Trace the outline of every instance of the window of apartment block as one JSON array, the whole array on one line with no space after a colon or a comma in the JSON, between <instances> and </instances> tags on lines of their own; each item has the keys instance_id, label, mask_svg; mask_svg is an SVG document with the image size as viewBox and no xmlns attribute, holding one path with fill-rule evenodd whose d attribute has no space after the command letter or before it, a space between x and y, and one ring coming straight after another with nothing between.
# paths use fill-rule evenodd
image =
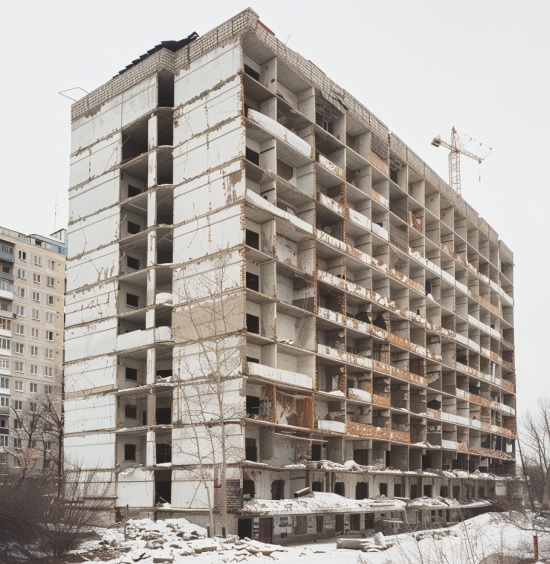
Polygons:
<instances>
[{"instance_id":1,"label":"window of apartment block","mask_svg":"<svg viewBox=\"0 0 550 564\"><path fill-rule=\"evenodd\" d=\"M368 482L358 482L356 485L356 490L355 495L356 499L360 500L363 499L368 499L369 495L369 486Z\"/></svg>"},{"instance_id":2,"label":"window of apartment block","mask_svg":"<svg viewBox=\"0 0 550 564\"><path fill-rule=\"evenodd\" d=\"M31 346L31 350L30 352L31 356L37 357L39 354L39 347L37 346Z\"/></svg>"},{"instance_id":3,"label":"window of apartment block","mask_svg":"<svg viewBox=\"0 0 550 564\"><path fill-rule=\"evenodd\" d=\"M8 350L8 352L11 348L11 343L10 339L4 338L0 338L0 349Z\"/></svg>"},{"instance_id":4,"label":"window of apartment block","mask_svg":"<svg viewBox=\"0 0 550 564\"><path fill-rule=\"evenodd\" d=\"M382 496L382 495L387 496L388 494L388 487L387 483L379 483L379 495Z\"/></svg>"},{"instance_id":5,"label":"window of apartment block","mask_svg":"<svg viewBox=\"0 0 550 564\"><path fill-rule=\"evenodd\" d=\"M138 224L130 221L127 222L127 227L128 233L132 234L136 234L140 232L142 227Z\"/></svg>"},{"instance_id":6,"label":"window of apartment block","mask_svg":"<svg viewBox=\"0 0 550 564\"><path fill-rule=\"evenodd\" d=\"M54 332L52 331L46 330L45 333L45 339L48 341L53 341L54 339Z\"/></svg>"},{"instance_id":7,"label":"window of apartment block","mask_svg":"<svg viewBox=\"0 0 550 564\"><path fill-rule=\"evenodd\" d=\"M18 268L16 274L17 278L22 280L26 280L26 272L24 269Z\"/></svg>"},{"instance_id":8,"label":"window of apartment block","mask_svg":"<svg viewBox=\"0 0 550 564\"><path fill-rule=\"evenodd\" d=\"M49 377L53 377L53 367L51 366L45 366L44 369L44 376Z\"/></svg>"},{"instance_id":9,"label":"window of apartment block","mask_svg":"<svg viewBox=\"0 0 550 564\"><path fill-rule=\"evenodd\" d=\"M246 327L248 332L252 333L259 334L260 330L260 321L259 317L251 314L246 314Z\"/></svg>"},{"instance_id":10,"label":"window of apartment block","mask_svg":"<svg viewBox=\"0 0 550 564\"><path fill-rule=\"evenodd\" d=\"M26 251L23 251L19 250L18 252L18 256L19 260L24 261L26 261L27 257L27 255Z\"/></svg>"},{"instance_id":11,"label":"window of apartment block","mask_svg":"<svg viewBox=\"0 0 550 564\"><path fill-rule=\"evenodd\" d=\"M15 372L23 373L24 371L24 362L20 361L15 361Z\"/></svg>"},{"instance_id":12,"label":"window of apartment block","mask_svg":"<svg viewBox=\"0 0 550 564\"><path fill-rule=\"evenodd\" d=\"M360 520L361 514L351 514L350 517L350 530L355 531L359 531L361 527L360 524Z\"/></svg>"},{"instance_id":13,"label":"window of apartment block","mask_svg":"<svg viewBox=\"0 0 550 564\"><path fill-rule=\"evenodd\" d=\"M51 259L47 259L47 268L51 270L53 270L55 268L55 264L54 260Z\"/></svg>"},{"instance_id":14,"label":"window of apartment block","mask_svg":"<svg viewBox=\"0 0 550 564\"><path fill-rule=\"evenodd\" d=\"M42 257L40 256L35 255L34 258L34 265L37 266L42 266Z\"/></svg>"},{"instance_id":15,"label":"window of apartment block","mask_svg":"<svg viewBox=\"0 0 550 564\"><path fill-rule=\"evenodd\" d=\"M33 283L38 284L42 283L41 282L41 275L37 273L33 273Z\"/></svg>"},{"instance_id":16,"label":"window of apartment block","mask_svg":"<svg viewBox=\"0 0 550 564\"><path fill-rule=\"evenodd\" d=\"M7 465L8 463L8 454L6 453L0 453L0 465Z\"/></svg>"},{"instance_id":17,"label":"window of apartment block","mask_svg":"<svg viewBox=\"0 0 550 564\"><path fill-rule=\"evenodd\" d=\"M33 307L31 314L32 319L35 320L39 320L40 318L40 313L38 309L34 309Z\"/></svg>"},{"instance_id":18,"label":"window of apartment block","mask_svg":"<svg viewBox=\"0 0 550 564\"><path fill-rule=\"evenodd\" d=\"M127 461L135 461L136 459L136 445L127 443L125 444L124 445L124 460Z\"/></svg>"},{"instance_id":19,"label":"window of apartment block","mask_svg":"<svg viewBox=\"0 0 550 564\"><path fill-rule=\"evenodd\" d=\"M137 308L139 307L139 296L133 294L127 293L126 296L126 305Z\"/></svg>"},{"instance_id":20,"label":"window of apartment block","mask_svg":"<svg viewBox=\"0 0 550 564\"><path fill-rule=\"evenodd\" d=\"M18 305L16 307L16 315L20 317L25 317L26 315L26 309L24 306Z\"/></svg>"},{"instance_id":21,"label":"window of apartment block","mask_svg":"<svg viewBox=\"0 0 550 564\"><path fill-rule=\"evenodd\" d=\"M23 428L23 423L20 418L16 418L15 420L14 418L14 429L17 430L22 430Z\"/></svg>"},{"instance_id":22,"label":"window of apartment block","mask_svg":"<svg viewBox=\"0 0 550 564\"><path fill-rule=\"evenodd\" d=\"M0 358L0 369L2 369L9 370L10 366L10 359L6 358Z\"/></svg>"},{"instance_id":23,"label":"window of apartment block","mask_svg":"<svg viewBox=\"0 0 550 564\"><path fill-rule=\"evenodd\" d=\"M30 411L33 412L37 412L38 410L38 406L36 402L30 402Z\"/></svg>"},{"instance_id":24,"label":"window of apartment block","mask_svg":"<svg viewBox=\"0 0 550 564\"><path fill-rule=\"evenodd\" d=\"M52 395L53 391L53 386L51 385L44 385L44 394L47 395Z\"/></svg>"},{"instance_id":25,"label":"window of apartment block","mask_svg":"<svg viewBox=\"0 0 550 564\"><path fill-rule=\"evenodd\" d=\"M0 435L0 447L8 447L9 439L9 437L5 435Z\"/></svg>"},{"instance_id":26,"label":"window of apartment block","mask_svg":"<svg viewBox=\"0 0 550 564\"><path fill-rule=\"evenodd\" d=\"M23 392L24 390L24 382L22 381L15 381L14 387L15 391L19 391Z\"/></svg>"},{"instance_id":27,"label":"window of apartment block","mask_svg":"<svg viewBox=\"0 0 550 564\"><path fill-rule=\"evenodd\" d=\"M138 372L136 368L126 367L125 368L125 377L127 380L136 381L138 380Z\"/></svg>"},{"instance_id":28,"label":"window of apartment block","mask_svg":"<svg viewBox=\"0 0 550 564\"><path fill-rule=\"evenodd\" d=\"M32 300L40 304L41 298L40 292L34 291L33 290L32 296Z\"/></svg>"},{"instance_id":29,"label":"window of apartment block","mask_svg":"<svg viewBox=\"0 0 550 564\"><path fill-rule=\"evenodd\" d=\"M45 441L43 442L44 450L47 451L51 451L51 442L49 441Z\"/></svg>"},{"instance_id":30,"label":"window of apartment block","mask_svg":"<svg viewBox=\"0 0 550 564\"><path fill-rule=\"evenodd\" d=\"M0 378L0 388L7 389L9 389L9 378L4 376L3 376L1 377Z\"/></svg>"},{"instance_id":31,"label":"window of apartment block","mask_svg":"<svg viewBox=\"0 0 550 564\"><path fill-rule=\"evenodd\" d=\"M29 387L30 389L30 393L38 393L38 384L36 383L30 383Z\"/></svg>"},{"instance_id":32,"label":"window of apartment block","mask_svg":"<svg viewBox=\"0 0 550 564\"><path fill-rule=\"evenodd\" d=\"M17 449L22 449L22 440L17 438L15 438L14 441L14 448Z\"/></svg>"},{"instance_id":33,"label":"window of apartment block","mask_svg":"<svg viewBox=\"0 0 550 564\"><path fill-rule=\"evenodd\" d=\"M54 357L54 353L53 349L49 348L46 348L44 352L44 357L47 359L53 359Z\"/></svg>"},{"instance_id":34,"label":"window of apartment block","mask_svg":"<svg viewBox=\"0 0 550 564\"><path fill-rule=\"evenodd\" d=\"M137 409L136 405L132 405L126 404L125 407L125 417L128 418L133 419L137 419Z\"/></svg>"},{"instance_id":35,"label":"window of apartment block","mask_svg":"<svg viewBox=\"0 0 550 564\"><path fill-rule=\"evenodd\" d=\"M38 365L35 364L31 364L30 367L30 374L33 375L38 375ZM32 384L31 385L32 387Z\"/></svg>"},{"instance_id":36,"label":"window of apartment block","mask_svg":"<svg viewBox=\"0 0 550 564\"><path fill-rule=\"evenodd\" d=\"M25 347L23 343L15 343L15 353L18 354L24 354L25 350Z\"/></svg>"},{"instance_id":37,"label":"window of apartment block","mask_svg":"<svg viewBox=\"0 0 550 564\"><path fill-rule=\"evenodd\" d=\"M55 304L55 299L53 295L47 295L47 297L46 301L48 306L54 306Z\"/></svg>"},{"instance_id":38,"label":"window of apartment block","mask_svg":"<svg viewBox=\"0 0 550 564\"><path fill-rule=\"evenodd\" d=\"M7 396L0 396L0 407L9 407L9 399L11 399Z\"/></svg>"},{"instance_id":39,"label":"window of apartment block","mask_svg":"<svg viewBox=\"0 0 550 564\"><path fill-rule=\"evenodd\" d=\"M15 324L15 333L18 335L24 335L25 333L25 326L22 324Z\"/></svg>"},{"instance_id":40,"label":"window of apartment block","mask_svg":"<svg viewBox=\"0 0 550 564\"><path fill-rule=\"evenodd\" d=\"M11 321L10 319L0 318L0 330L9 331L11 331L12 326L11 325Z\"/></svg>"},{"instance_id":41,"label":"window of apartment block","mask_svg":"<svg viewBox=\"0 0 550 564\"><path fill-rule=\"evenodd\" d=\"M55 321L55 314L52 312L46 312L45 317L47 323L52 323L52 325Z\"/></svg>"},{"instance_id":42,"label":"window of apartment block","mask_svg":"<svg viewBox=\"0 0 550 564\"><path fill-rule=\"evenodd\" d=\"M47 276L46 281L46 285L49 287L54 287L55 285L55 280L53 277L49 276Z\"/></svg>"},{"instance_id":43,"label":"window of apartment block","mask_svg":"<svg viewBox=\"0 0 550 564\"><path fill-rule=\"evenodd\" d=\"M21 287L19 287L18 290L18 297L21 299L26 299L26 289Z\"/></svg>"},{"instance_id":44,"label":"window of apartment block","mask_svg":"<svg viewBox=\"0 0 550 564\"><path fill-rule=\"evenodd\" d=\"M23 400L15 400L14 399L13 404L15 411L22 411L23 409Z\"/></svg>"},{"instance_id":45,"label":"window of apartment block","mask_svg":"<svg viewBox=\"0 0 550 564\"><path fill-rule=\"evenodd\" d=\"M39 332L38 328L34 327L31 327L31 337L34 338L38 338L39 336Z\"/></svg>"},{"instance_id":46,"label":"window of apartment block","mask_svg":"<svg viewBox=\"0 0 550 564\"><path fill-rule=\"evenodd\" d=\"M126 262L128 267L135 270L139 270L140 266L140 262L139 259L129 256L126 257Z\"/></svg>"},{"instance_id":47,"label":"window of apartment block","mask_svg":"<svg viewBox=\"0 0 550 564\"><path fill-rule=\"evenodd\" d=\"M245 240L246 245L247 245L254 248L259 250L259 244L260 240L259 237L260 237L258 233L253 231L249 229L246 229Z\"/></svg>"}]
</instances>

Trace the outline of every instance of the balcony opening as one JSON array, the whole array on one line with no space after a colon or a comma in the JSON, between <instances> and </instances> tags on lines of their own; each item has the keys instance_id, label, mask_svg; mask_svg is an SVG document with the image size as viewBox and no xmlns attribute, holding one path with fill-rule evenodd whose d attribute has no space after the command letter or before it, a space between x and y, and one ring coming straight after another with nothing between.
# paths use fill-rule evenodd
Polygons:
<instances>
[{"instance_id":1,"label":"balcony opening","mask_svg":"<svg viewBox=\"0 0 550 564\"><path fill-rule=\"evenodd\" d=\"M248 65L244 63L244 69L245 73L253 78L258 82L260 78L260 74L254 69Z\"/></svg>"},{"instance_id":2,"label":"balcony opening","mask_svg":"<svg viewBox=\"0 0 550 564\"><path fill-rule=\"evenodd\" d=\"M284 499L284 487L285 483L284 480L274 480L272 483L271 488L272 500L280 500Z\"/></svg>"},{"instance_id":3,"label":"balcony opening","mask_svg":"<svg viewBox=\"0 0 550 564\"><path fill-rule=\"evenodd\" d=\"M155 481L155 505L166 503L171 503L171 471L164 471L155 471L154 475Z\"/></svg>"},{"instance_id":4,"label":"balcony opening","mask_svg":"<svg viewBox=\"0 0 550 564\"><path fill-rule=\"evenodd\" d=\"M126 380L137 382L138 378L138 372L136 368L126 367L125 368L125 376Z\"/></svg>"},{"instance_id":5,"label":"balcony opening","mask_svg":"<svg viewBox=\"0 0 550 564\"><path fill-rule=\"evenodd\" d=\"M260 247L259 242L259 233L253 231L249 229L246 229L245 243L246 245L256 249L259 250Z\"/></svg>"},{"instance_id":6,"label":"balcony opening","mask_svg":"<svg viewBox=\"0 0 550 564\"><path fill-rule=\"evenodd\" d=\"M259 397L247 395L246 398L246 411L247 417L252 418L258 418L260 411L260 399ZM247 356L247 361L250 362L248 358Z\"/></svg>"},{"instance_id":7,"label":"balcony opening","mask_svg":"<svg viewBox=\"0 0 550 564\"><path fill-rule=\"evenodd\" d=\"M142 193L142 190L132 185L128 185L128 198L130 198L138 195Z\"/></svg>"},{"instance_id":8,"label":"balcony opening","mask_svg":"<svg viewBox=\"0 0 550 564\"><path fill-rule=\"evenodd\" d=\"M156 422L157 425L170 425L172 422L171 407L158 407L155 412Z\"/></svg>"},{"instance_id":9,"label":"balcony opening","mask_svg":"<svg viewBox=\"0 0 550 564\"><path fill-rule=\"evenodd\" d=\"M360 482L356 484L356 488L355 497L357 500L368 499L369 495L369 484L366 482Z\"/></svg>"},{"instance_id":10,"label":"balcony opening","mask_svg":"<svg viewBox=\"0 0 550 564\"><path fill-rule=\"evenodd\" d=\"M126 404L125 407L125 418L132 419L137 419L137 406L135 405Z\"/></svg>"},{"instance_id":11,"label":"balcony opening","mask_svg":"<svg viewBox=\"0 0 550 564\"><path fill-rule=\"evenodd\" d=\"M311 450L311 460L316 461L318 461L322 459L322 452L321 445L319 444L313 444Z\"/></svg>"},{"instance_id":12,"label":"balcony opening","mask_svg":"<svg viewBox=\"0 0 550 564\"><path fill-rule=\"evenodd\" d=\"M246 147L246 151L245 155L247 160L248 160L259 167L259 153L248 147Z\"/></svg>"},{"instance_id":13,"label":"balcony opening","mask_svg":"<svg viewBox=\"0 0 550 564\"><path fill-rule=\"evenodd\" d=\"M334 488L334 493L345 497L345 486L344 482L336 482Z\"/></svg>"},{"instance_id":14,"label":"balcony opening","mask_svg":"<svg viewBox=\"0 0 550 564\"><path fill-rule=\"evenodd\" d=\"M168 463L172 463L172 449L171 444L167 443L157 443L156 446L156 464Z\"/></svg>"},{"instance_id":15,"label":"balcony opening","mask_svg":"<svg viewBox=\"0 0 550 564\"><path fill-rule=\"evenodd\" d=\"M258 316L247 314L246 317L246 327L248 332L258 334L260 333L260 320Z\"/></svg>"},{"instance_id":16,"label":"balcony opening","mask_svg":"<svg viewBox=\"0 0 550 564\"><path fill-rule=\"evenodd\" d=\"M257 458L258 452L256 439L246 438L245 441L245 456L246 460L250 461L257 462Z\"/></svg>"},{"instance_id":17,"label":"balcony opening","mask_svg":"<svg viewBox=\"0 0 550 564\"><path fill-rule=\"evenodd\" d=\"M127 255L126 260L128 268L130 268L134 270L139 270L140 268L140 260L134 257L128 256Z\"/></svg>"},{"instance_id":18,"label":"balcony opening","mask_svg":"<svg viewBox=\"0 0 550 564\"><path fill-rule=\"evenodd\" d=\"M174 75L166 71L158 73L158 107L174 107Z\"/></svg>"},{"instance_id":19,"label":"balcony opening","mask_svg":"<svg viewBox=\"0 0 550 564\"><path fill-rule=\"evenodd\" d=\"M246 272L246 288L256 291L259 291L260 287L260 280L258 275L252 273Z\"/></svg>"}]
</instances>

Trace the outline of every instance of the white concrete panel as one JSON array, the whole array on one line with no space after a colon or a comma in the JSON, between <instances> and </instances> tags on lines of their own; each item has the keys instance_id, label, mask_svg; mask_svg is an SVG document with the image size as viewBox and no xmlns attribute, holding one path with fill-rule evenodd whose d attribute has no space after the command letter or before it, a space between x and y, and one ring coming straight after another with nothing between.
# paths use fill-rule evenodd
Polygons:
<instances>
[{"instance_id":1,"label":"white concrete panel","mask_svg":"<svg viewBox=\"0 0 550 564\"><path fill-rule=\"evenodd\" d=\"M65 385L65 391L67 394L107 386L112 386L116 383L117 369L117 360L114 355L101 357L92 358L77 362L68 364L64 367Z\"/></svg>"},{"instance_id":2,"label":"white concrete panel","mask_svg":"<svg viewBox=\"0 0 550 564\"><path fill-rule=\"evenodd\" d=\"M117 208L110 208L75 223L69 227L69 243L70 255L73 256L86 252L90 252L101 246L107 245L118 239L120 215Z\"/></svg>"},{"instance_id":3,"label":"white concrete panel","mask_svg":"<svg viewBox=\"0 0 550 564\"><path fill-rule=\"evenodd\" d=\"M119 253L118 244L113 244L91 252L77 258L70 259L67 263L67 293L91 284L95 284L119 274ZM72 250L71 242L69 243L70 254Z\"/></svg>"},{"instance_id":4,"label":"white concrete panel","mask_svg":"<svg viewBox=\"0 0 550 564\"><path fill-rule=\"evenodd\" d=\"M174 148L174 183L178 184L184 181L204 174L210 169L244 155L245 147L245 131L239 118L234 120L207 134L189 140Z\"/></svg>"},{"instance_id":5,"label":"white concrete panel","mask_svg":"<svg viewBox=\"0 0 550 564\"><path fill-rule=\"evenodd\" d=\"M237 36L233 41L225 45L216 47L199 59L193 62L192 68L180 70L175 79L175 104L179 105L201 95L232 75L242 68L242 58L239 40Z\"/></svg>"},{"instance_id":6,"label":"white concrete panel","mask_svg":"<svg viewBox=\"0 0 550 564\"><path fill-rule=\"evenodd\" d=\"M157 75L152 75L134 86L124 91L122 95L122 119L121 126L124 127L149 113L157 107L158 94L157 93Z\"/></svg>"},{"instance_id":7,"label":"white concrete panel","mask_svg":"<svg viewBox=\"0 0 550 564\"><path fill-rule=\"evenodd\" d=\"M128 468L118 475L117 494L117 506L142 507L149 507L153 506L154 500L154 475L152 471L145 470L141 468Z\"/></svg>"},{"instance_id":8,"label":"white concrete panel","mask_svg":"<svg viewBox=\"0 0 550 564\"><path fill-rule=\"evenodd\" d=\"M65 346L66 352L65 361L70 362L88 357L111 353L115 352L117 333L117 319L108 319L108 320L96 322L79 327L68 328L65 333Z\"/></svg>"},{"instance_id":9,"label":"white concrete panel","mask_svg":"<svg viewBox=\"0 0 550 564\"><path fill-rule=\"evenodd\" d=\"M210 215L188 223L174 229L174 262L179 263L197 259L218 251L238 245L243 243L244 237L240 214L241 208L238 204L221 210Z\"/></svg>"},{"instance_id":10,"label":"white concrete panel","mask_svg":"<svg viewBox=\"0 0 550 564\"><path fill-rule=\"evenodd\" d=\"M229 205L244 197L246 189L245 176L241 170L239 161L235 161L222 169L212 171L175 188L174 193L174 215L180 222L185 222Z\"/></svg>"},{"instance_id":11,"label":"white concrete panel","mask_svg":"<svg viewBox=\"0 0 550 564\"><path fill-rule=\"evenodd\" d=\"M176 111L174 118L174 145L178 145L183 141L219 126L219 124L242 114L242 92L240 76L235 76L233 80L225 84L218 90L207 92L204 96Z\"/></svg>"},{"instance_id":12,"label":"white concrete panel","mask_svg":"<svg viewBox=\"0 0 550 564\"><path fill-rule=\"evenodd\" d=\"M115 435L112 433L91 433L86 435L80 435L74 436L66 435L64 439L65 453L67 459L71 463L86 469L114 468L115 464Z\"/></svg>"},{"instance_id":13,"label":"white concrete panel","mask_svg":"<svg viewBox=\"0 0 550 564\"><path fill-rule=\"evenodd\" d=\"M97 429L103 429L114 428L116 424L116 404L117 398L112 394L85 397L65 400L64 404L65 414L65 432L69 434L72 433L93 431Z\"/></svg>"},{"instance_id":14,"label":"white concrete panel","mask_svg":"<svg viewBox=\"0 0 550 564\"><path fill-rule=\"evenodd\" d=\"M96 143L92 146L77 153L71 157L70 182L70 186L73 187L90 179L100 175L117 164L119 160L119 150L121 146L121 133L116 133L109 137Z\"/></svg>"},{"instance_id":15,"label":"white concrete panel","mask_svg":"<svg viewBox=\"0 0 550 564\"><path fill-rule=\"evenodd\" d=\"M69 193L70 209L70 222L75 221L92 213L95 213L98 208L104 208L118 204L119 196L119 171L115 170L90 181L90 182L80 186Z\"/></svg>"},{"instance_id":16,"label":"white concrete panel","mask_svg":"<svg viewBox=\"0 0 550 564\"><path fill-rule=\"evenodd\" d=\"M69 327L83 323L88 323L116 315L117 314L116 293L116 282L113 282L87 288L75 293L67 294L65 301L65 326Z\"/></svg>"},{"instance_id":17,"label":"white concrete panel","mask_svg":"<svg viewBox=\"0 0 550 564\"><path fill-rule=\"evenodd\" d=\"M209 496L206 488L210 488L210 498L214 503L214 481L212 473L205 469L202 473L198 471L193 473L185 470L174 470L172 478L172 506L180 508L207 509L211 506L208 501Z\"/></svg>"}]
</instances>

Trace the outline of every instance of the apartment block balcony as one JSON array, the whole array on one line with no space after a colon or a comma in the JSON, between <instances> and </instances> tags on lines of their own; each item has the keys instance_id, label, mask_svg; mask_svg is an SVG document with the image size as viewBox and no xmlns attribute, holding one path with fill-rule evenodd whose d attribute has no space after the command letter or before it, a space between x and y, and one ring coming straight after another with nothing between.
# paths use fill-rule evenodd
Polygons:
<instances>
[{"instance_id":1,"label":"apartment block balcony","mask_svg":"<svg viewBox=\"0 0 550 564\"><path fill-rule=\"evenodd\" d=\"M0 250L0 261L2 261L12 263L14 262L14 254L10 252Z\"/></svg>"},{"instance_id":2,"label":"apartment block balcony","mask_svg":"<svg viewBox=\"0 0 550 564\"><path fill-rule=\"evenodd\" d=\"M245 372L250 376L254 376L280 383L312 390L313 388L313 378L307 375L295 372L275 368L254 362L248 362L246 365Z\"/></svg>"},{"instance_id":3,"label":"apartment block balcony","mask_svg":"<svg viewBox=\"0 0 550 564\"><path fill-rule=\"evenodd\" d=\"M116 345L117 352L124 351L130 349L149 347L155 344L168 343L172 342L172 332L170 327L165 326L161 327L133 331L124 334L118 335Z\"/></svg>"},{"instance_id":4,"label":"apartment block balcony","mask_svg":"<svg viewBox=\"0 0 550 564\"><path fill-rule=\"evenodd\" d=\"M343 434L346 433L346 425L344 422L332 420L321 419L317 421L317 429L321 431L327 431L327 432Z\"/></svg>"}]
</instances>

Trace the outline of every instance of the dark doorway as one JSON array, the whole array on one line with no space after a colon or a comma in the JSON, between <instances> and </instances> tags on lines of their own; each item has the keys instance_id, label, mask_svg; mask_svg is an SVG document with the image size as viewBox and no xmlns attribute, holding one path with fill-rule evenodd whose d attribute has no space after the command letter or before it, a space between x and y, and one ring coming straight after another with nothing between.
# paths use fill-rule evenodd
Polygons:
<instances>
[{"instance_id":1,"label":"dark doorway","mask_svg":"<svg viewBox=\"0 0 550 564\"><path fill-rule=\"evenodd\" d=\"M250 498L254 498L255 494L255 485L254 480L244 479L243 480L243 496L250 496Z\"/></svg>"},{"instance_id":2,"label":"dark doorway","mask_svg":"<svg viewBox=\"0 0 550 564\"><path fill-rule=\"evenodd\" d=\"M271 490L272 496L272 500L279 500L284 499L284 484L285 484L284 480L274 480L272 483Z\"/></svg>"},{"instance_id":3,"label":"dark doorway","mask_svg":"<svg viewBox=\"0 0 550 564\"><path fill-rule=\"evenodd\" d=\"M164 424L168 424L168 425L172 423L171 411L171 407L162 407L156 409L155 418L156 416L156 424L160 425Z\"/></svg>"},{"instance_id":4,"label":"dark doorway","mask_svg":"<svg viewBox=\"0 0 550 564\"><path fill-rule=\"evenodd\" d=\"M247 538L252 539L252 519L238 519L238 534L239 538Z\"/></svg>"},{"instance_id":5,"label":"dark doorway","mask_svg":"<svg viewBox=\"0 0 550 564\"><path fill-rule=\"evenodd\" d=\"M388 493L388 487L387 483L380 483L379 486L379 494L387 497Z\"/></svg>"},{"instance_id":6,"label":"dark doorway","mask_svg":"<svg viewBox=\"0 0 550 564\"><path fill-rule=\"evenodd\" d=\"M343 496L345 496L345 486L344 482L336 482L335 485L334 489L334 493Z\"/></svg>"},{"instance_id":7,"label":"dark doorway","mask_svg":"<svg viewBox=\"0 0 550 564\"><path fill-rule=\"evenodd\" d=\"M156 464L169 463L172 461L172 455L171 444L165 443L156 443Z\"/></svg>"},{"instance_id":8,"label":"dark doorway","mask_svg":"<svg viewBox=\"0 0 550 564\"><path fill-rule=\"evenodd\" d=\"M154 475L155 479L155 505L161 503L171 503L171 471L156 471Z\"/></svg>"},{"instance_id":9,"label":"dark doorway","mask_svg":"<svg viewBox=\"0 0 550 564\"><path fill-rule=\"evenodd\" d=\"M410 499L414 499L418 498L418 486L415 484L411 484L410 489Z\"/></svg>"},{"instance_id":10,"label":"dark doorway","mask_svg":"<svg viewBox=\"0 0 550 564\"><path fill-rule=\"evenodd\" d=\"M260 526L259 540L262 542L272 544L273 522L273 518L260 518L259 522Z\"/></svg>"},{"instance_id":11,"label":"dark doorway","mask_svg":"<svg viewBox=\"0 0 550 564\"><path fill-rule=\"evenodd\" d=\"M356 499L360 500L361 499L368 499L369 495L369 484L366 482L360 482L356 484Z\"/></svg>"},{"instance_id":12,"label":"dark doorway","mask_svg":"<svg viewBox=\"0 0 550 564\"><path fill-rule=\"evenodd\" d=\"M335 516L335 534L343 534L344 532L344 515L340 514Z\"/></svg>"},{"instance_id":13,"label":"dark doorway","mask_svg":"<svg viewBox=\"0 0 550 564\"><path fill-rule=\"evenodd\" d=\"M323 490L323 486L321 481L314 481L312 484L312 491L315 492L322 492Z\"/></svg>"}]
</instances>

